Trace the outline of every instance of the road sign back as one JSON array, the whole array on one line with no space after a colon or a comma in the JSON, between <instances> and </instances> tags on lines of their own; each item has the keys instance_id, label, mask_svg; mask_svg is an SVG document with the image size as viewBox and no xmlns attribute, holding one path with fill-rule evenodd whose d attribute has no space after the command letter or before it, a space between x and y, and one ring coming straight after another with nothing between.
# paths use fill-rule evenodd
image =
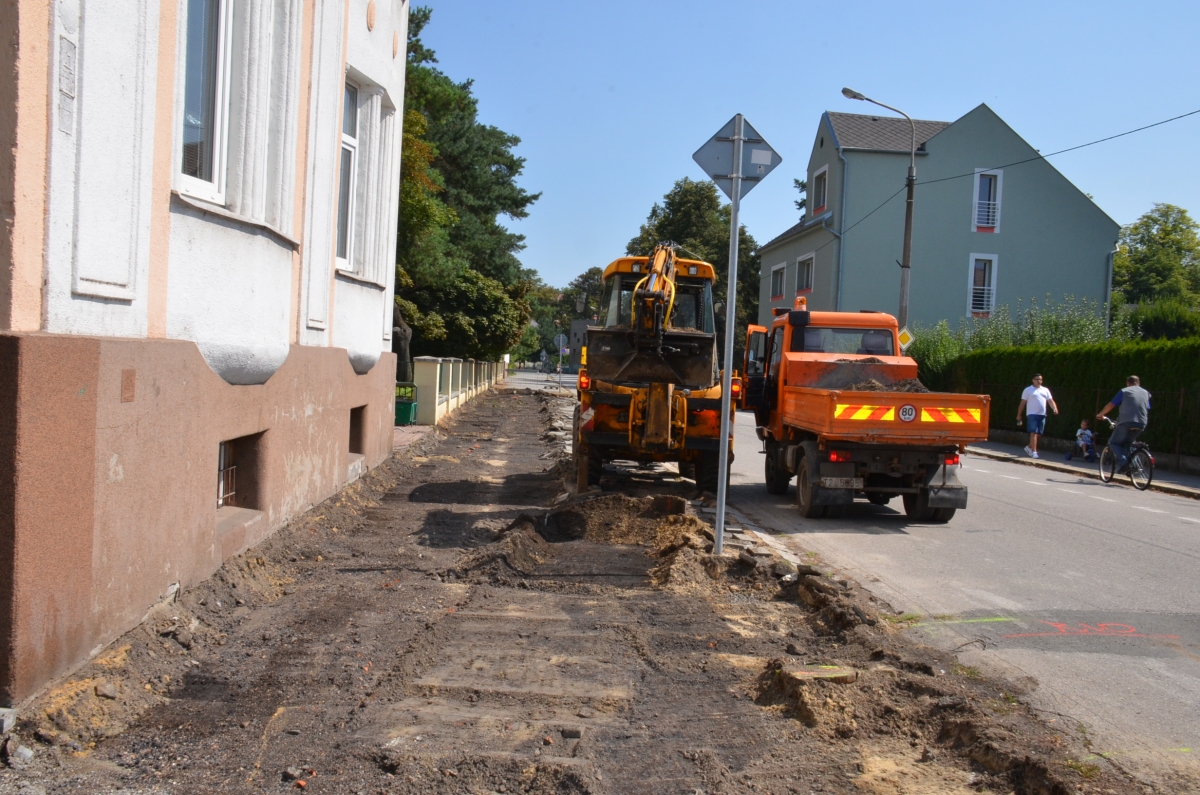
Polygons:
<instances>
[{"instance_id":1,"label":"road sign back","mask_svg":"<svg viewBox=\"0 0 1200 795\"><path fill-rule=\"evenodd\" d=\"M735 117L720 129L713 137L694 153L693 158L716 183L727 196L732 198L734 167L734 145ZM743 120L744 140L741 175L742 179L740 197L744 197L757 183L781 163L781 157L754 129L749 122Z\"/></svg>"}]
</instances>

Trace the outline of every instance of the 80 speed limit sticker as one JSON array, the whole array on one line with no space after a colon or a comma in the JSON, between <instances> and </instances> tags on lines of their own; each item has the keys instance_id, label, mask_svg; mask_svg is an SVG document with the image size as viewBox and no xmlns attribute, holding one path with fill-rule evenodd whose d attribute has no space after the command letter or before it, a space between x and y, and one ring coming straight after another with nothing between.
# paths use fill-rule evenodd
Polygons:
<instances>
[{"instance_id":1,"label":"80 speed limit sticker","mask_svg":"<svg viewBox=\"0 0 1200 795\"><path fill-rule=\"evenodd\" d=\"M909 404L899 407L899 418L904 422L911 422L915 419L917 414L916 409L913 405Z\"/></svg>"}]
</instances>

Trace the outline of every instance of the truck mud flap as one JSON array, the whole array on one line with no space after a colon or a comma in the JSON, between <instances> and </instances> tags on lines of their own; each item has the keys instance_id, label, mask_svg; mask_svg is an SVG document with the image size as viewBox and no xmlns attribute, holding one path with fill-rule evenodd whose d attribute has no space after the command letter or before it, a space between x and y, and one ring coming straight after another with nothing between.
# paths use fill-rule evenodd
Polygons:
<instances>
[{"instance_id":1,"label":"truck mud flap","mask_svg":"<svg viewBox=\"0 0 1200 795\"><path fill-rule=\"evenodd\" d=\"M963 486L939 488L930 486L928 490L927 505L932 508L967 508L968 491L967 487Z\"/></svg>"},{"instance_id":2,"label":"truck mud flap","mask_svg":"<svg viewBox=\"0 0 1200 795\"><path fill-rule=\"evenodd\" d=\"M853 504L855 492L851 489L829 489L814 485L812 489L813 493L813 505L848 505Z\"/></svg>"}]
</instances>

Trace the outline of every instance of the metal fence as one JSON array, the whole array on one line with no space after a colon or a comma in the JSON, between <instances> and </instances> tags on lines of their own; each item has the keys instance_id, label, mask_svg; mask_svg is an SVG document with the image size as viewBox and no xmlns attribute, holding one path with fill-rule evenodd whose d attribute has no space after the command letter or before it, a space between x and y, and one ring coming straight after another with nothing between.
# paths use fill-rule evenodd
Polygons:
<instances>
[{"instance_id":1,"label":"metal fence","mask_svg":"<svg viewBox=\"0 0 1200 795\"><path fill-rule=\"evenodd\" d=\"M1200 455L1200 390L1153 390L1148 427L1141 437L1157 454ZM1095 416L1123 385L1093 388L1073 387L1056 387L1052 384L1045 384L1051 390L1060 415L1048 414L1045 434L1053 438L1073 439L1082 419L1086 419L1103 442L1108 438L1107 426L1095 420ZM1028 384L1001 384L980 382L979 393L991 395L990 423L993 428L1011 430L1023 429L1024 423L1018 428L1016 414L1022 392ZM1115 418L1116 411L1109 414Z\"/></svg>"}]
</instances>

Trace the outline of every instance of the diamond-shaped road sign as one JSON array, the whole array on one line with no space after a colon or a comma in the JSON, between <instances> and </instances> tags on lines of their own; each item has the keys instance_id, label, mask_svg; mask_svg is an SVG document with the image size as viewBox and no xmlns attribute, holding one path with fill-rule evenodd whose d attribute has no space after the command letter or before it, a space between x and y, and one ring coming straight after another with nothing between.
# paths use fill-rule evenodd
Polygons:
<instances>
[{"instance_id":1,"label":"diamond-shaped road sign","mask_svg":"<svg viewBox=\"0 0 1200 795\"><path fill-rule=\"evenodd\" d=\"M907 326L899 331L898 338L902 353L915 341L915 337L909 330Z\"/></svg>"},{"instance_id":2,"label":"diamond-shaped road sign","mask_svg":"<svg viewBox=\"0 0 1200 795\"><path fill-rule=\"evenodd\" d=\"M726 195L732 199L734 168L734 135L736 115L693 155L693 159L716 183ZM781 157L754 129L748 121L743 120L743 131L744 139L741 175L742 180L739 198L743 197L763 178L781 163Z\"/></svg>"}]
</instances>

